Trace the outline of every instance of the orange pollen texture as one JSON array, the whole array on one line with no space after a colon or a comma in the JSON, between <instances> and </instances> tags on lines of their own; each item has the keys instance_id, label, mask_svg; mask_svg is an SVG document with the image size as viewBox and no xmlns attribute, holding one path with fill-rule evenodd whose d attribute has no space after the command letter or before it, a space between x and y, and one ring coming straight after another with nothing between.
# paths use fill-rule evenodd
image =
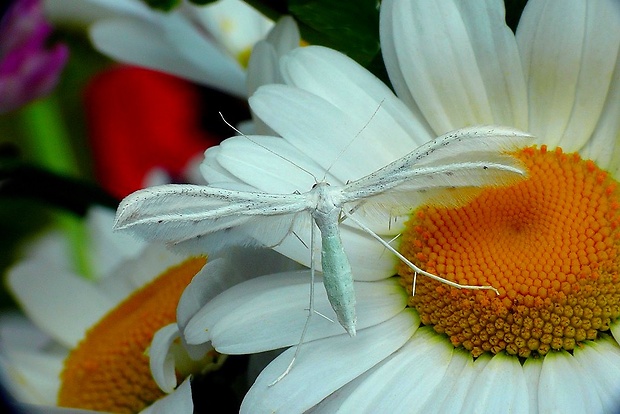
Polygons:
<instances>
[{"instance_id":1,"label":"orange pollen texture","mask_svg":"<svg viewBox=\"0 0 620 414\"><path fill-rule=\"evenodd\" d=\"M592 162L581 160L578 154L565 154L559 149L550 152L544 146L527 148L513 155L522 160L529 172L529 178L510 187L485 189L480 196L466 206L452 209L426 206L416 211L408 223L401 244L401 252L421 268L449 280L468 285L491 285L501 293L498 297L493 291L457 289L422 276L417 277L415 296L409 298L409 305L417 309L423 323L448 336L454 346L462 346L476 356L486 352L497 353L502 351L522 357L543 355L553 349L573 350L581 341L595 339L600 331L608 330L611 322L620 316L619 247L620 204L617 182ZM403 286L411 293L414 273L401 263L398 268Z\"/></svg>"},{"instance_id":2,"label":"orange pollen texture","mask_svg":"<svg viewBox=\"0 0 620 414\"><path fill-rule=\"evenodd\" d=\"M88 331L85 337L66 359L64 369L61 375L61 386L58 399L58 406L78 408L118 413L137 413L163 396L162 392L152 378L149 366L149 359L146 352L156 331L162 327L176 320L176 307L181 294L192 278L206 264L206 258L198 257L189 259L161 274L158 278L134 293L109 313L97 324Z\"/></svg>"}]
</instances>

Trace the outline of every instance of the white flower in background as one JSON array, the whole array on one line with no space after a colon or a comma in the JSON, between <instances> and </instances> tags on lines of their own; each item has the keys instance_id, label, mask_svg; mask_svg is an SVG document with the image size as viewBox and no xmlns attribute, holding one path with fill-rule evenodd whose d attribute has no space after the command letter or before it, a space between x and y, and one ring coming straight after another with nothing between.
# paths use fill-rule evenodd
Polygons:
<instances>
[{"instance_id":1,"label":"white flower in background","mask_svg":"<svg viewBox=\"0 0 620 414\"><path fill-rule=\"evenodd\" d=\"M0 367L4 383L23 409L45 412L71 412L57 406L67 406L106 412L149 412L157 410L192 413L191 389L188 379L168 396L158 387L152 377L146 352L155 331L175 320L177 303L182 291L198 271L209 272L209 265L203 267L206 258L186 258L169 252L161 247L148 246L124 235L111 234L113 212L102 209L91 209L87 218L89 260L93 274L90 279L81 274L72 261L72 250L66 237L59 232L50 232L29 245L24 258L9 270L7 283L30 321L22 316L4 315L0 318ZM177 372L179 378L216 367L221 357L207 344L192 348L196 361L186 356L182 347L177 348Z\"/></svg>"},{"instance_id":2,"label":"white flower in background","mask_svg":"<svg viewBox=\"0 0 620 414\"><path fill-rule=\"evenodd\" d=\"M90 28L91 40L98 50L116 60L173 74L240 97L247 97L246 80L246 68L253 45L265 37L274 23L241 0L221 0L205 6L196 6L185 1L171 12L165 13L150 8L140 0L88 0L89 3L114 13L115 17L99 19Z\"/></svg>"},{"instance_id":3,"label":"white flower in background","mask_svg":"<svg viewBox=\"0 0 620 414\"><path fill-rule=\"evenodd\" d=\"M508 189L488 189L472 203L460 208L419 207L405 226L382 222L368 222L373 231L387 238L402 232L401 251L425 269L460 283L495 286L501 295L448 288L421 276L417 278L416 295L411 297L412 275L373 240L345 221L339 226L353 270L357 298L358 335L350 339L337 324L315 316L293 369L277 385L269 386L288 366L296 348L288 348L263 371L243 401L242 412L349 412L615 412L620 406L620 202L617 182L620 163L620 2L609 0L596 2L535 0L528 2L515 36L505 24L503 2L384 0L381 5L381 42L385 63L399 100L385 85L342 54L318 46L294 50L282 60L282 74L287 84L261 87L250 100L253 111L282 138L259 137L230 139L208 153L201 169L210 185L277 193L306 192L315 182L312 175L336 185L359 178L400 157L434 136L468 125L499 124L517 127L537 135L538 145L515 153L528 167L531 178ZM307 313L308 275L280 273L239 284L210 301L189 320L183 332L188 344L211 342L218 351L229 354L262 352L297 345ZM276 250L307 265L310 256L299 233L284 240ZM334 318L322 288L316 287L316 310Z\"/></svg>"}]
</instances>

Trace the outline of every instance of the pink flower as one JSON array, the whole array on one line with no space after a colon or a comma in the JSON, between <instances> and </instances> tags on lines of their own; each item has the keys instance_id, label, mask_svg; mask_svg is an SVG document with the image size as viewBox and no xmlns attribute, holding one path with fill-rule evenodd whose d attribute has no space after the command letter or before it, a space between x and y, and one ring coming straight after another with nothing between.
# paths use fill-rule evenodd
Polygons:
<instances>
[{"instance_id":1,"label":"pink flower","mask_svg":"<svg viewBox=\"0 0 620 414\"><path fill-rule=\"evenodd\" d=\"M0 21L0 113L4 113L15 109L34 99L47 94L55 87L60 73L68 58L68 47L63 44L57 44L50 48L46 48L46 41L53 28L44 20L43 6L39 0L15 0Z\"/></svg>"}]
</instances>

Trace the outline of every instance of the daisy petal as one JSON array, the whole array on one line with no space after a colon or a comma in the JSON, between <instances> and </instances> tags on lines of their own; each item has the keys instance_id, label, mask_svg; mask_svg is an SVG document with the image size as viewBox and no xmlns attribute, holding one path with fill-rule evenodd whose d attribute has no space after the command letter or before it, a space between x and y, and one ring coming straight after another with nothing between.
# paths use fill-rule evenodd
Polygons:
<instances>
[{"instance_id":1,"label":"daisy petal","mask_svg":"<svg viewBox=\"0 0 620 414\"><path fill-rule=\"evenodd\" d=\"M75 347L86 331L96 323L116 304L101 293L95 286L84 279L61 270L48 268L44 264L25 262L14 267L9 271L8 284L24 310L37 325L56 340L69 348Z\"/></svg>"},{"instance_id":2,"label":"daisy petal","mask_svg":"<svg viewBox=\"0 0 620 414\"><path fill-rule=\"evenodd\" d=\"M244 137L234 137L226 140L220 144L217 155L217 163L235 177L261 191L267 192L288 194L296 191L302 193L310 190L315 183L325 175L324 168L286 141L279 137L257 136L248 136ZM336 181L330 176L328 180L334 184L342 184ZM211 177L207 174L206 180L211 182Z\"/></svg>"},{"instance_id":3,"label":"daisy petal","mask_svg":"<svg viewBox=\"0 0 620 414\"><path fill-rule=\"evenodd\" d=\"M615 66L614 76L609 89L606 102L593 135L585 146L580 152L584 157L595 160L600 167L608 171L615 177L620 176L620 52L618 54Z\"/></svg>"},{"instance_id":4,"label":"daisy petal","mask_svg":"<svg viewBox=\"0 0 620 414\"><path fill-rule=\"evenodd\" d=\"M540 392L539 391L540 374L541 374L543 360L541 359L528 358L523 365L523 370L528 388L528 394L529 412L533 413L538 412Z\"/></svg>"},{"instance_id":5,"label":"daisy petal","mask_svg":"<svg viewBox=\"0 0 620 414\"><path fill-rule=\"evenodd\" d=\"M296 49L284 56L281 60L282 73L288 84L305 90L319 96L351 116L360 125L365 125L357 140L364 142L381 144L376 146L395 150L394 156L399 157L398 151L413 145L418 146L432 138L431 132L422 117L415 118L407 107L385 84L356 62L342 53L319 45ZM373 136L380 136L384 133L382 141L366 139L364 135ZM374 154L374 146L367 151ZM375 109L375 114L368 112ZM390 134L385 134L388 129Z\"/></svg>"},{"instance_id":6,"label":"daisy petal","mask_svg":"<svg viewBox=\"0 0 620 414\"><path fill-rule=\"evenodd\" d=\"M215 349L225 354L255 353L297 344L308 314L309 284L310 277L308 271L275 274L258 278L233 287L211 301L190 320L184 332L187 343L196 344L211 340ZM355 286L357 301L358 329L374 325L392 317L406 307L406 294L395 279L372 283L356 282ZM316 314L311 321L306 337L306 341L342 334L344 330L340 325ZM335 322L336 317L320 280L315 282L315 310ZM286 296L287 301L278 301L278 299Z\"/></svg>"},{"instance_id":7,"label":"daisy petal","mask_svg":"<svg viewBox=\"0 0 620 414\"><path fill-rule=\"evenodd\" d=\"M252 54L249 61L246 82L249 97L257 90L259 86L272 83L280 83L280 71L278 65L278 56L273 45L264 40L254 45Z\"/></svg>"},{"instance_id":8,"label":"daisy petal","mask_svg":"<svg viewBox=\"0 0 620 414\"><path fill-rule=\"evenodd\" d=\"M295 19L290 16L283 16L278 21L271 31L267 35L266 40L273 45L278 56L281 56L299 46L301 41L300 32Z\"/></svg>"},{"instance_id":9,"label":"daisy petal","mask_svg":"<svg viewBox=\"0 0 620 414\"><path fill-rule=\"evenodd\" d=\"M194 407L192 399L192 392L190 378L187 378L174 392L158 400L153 404L140 412L140 414L165 414L169 413L182 414L192 414L194 411Z\"/></svg>"},{"instance_id":10,"label":"daisy petal","mask_svg":"<svg viewBox=\"0 0 620 414\"><path fill-rule=\"evenodd\" d=\"M188 61L188 57L169 43L162 43L161 37L163 28L159 25L135 19L119 18L96 22L90 29L91 40L98 50L118 60L174 74L178 76L214 87L225 90L238 96L245 96L245 79L242 70L234 60L225 56L212 45L199 39L197 33L191 31L187 26L176 20L165 23L165 30L171 36L179 36L183 34L173 32L175 28L180 30L188 36L187 41L200 50ZM209 60L205 60L205 56L217 56L217 64L214 68L208 64ZM218 72L220 65L224 68L225 72ZM172 37L171 40L176 42L182 40Z\"/></svg>"},{"instance_id":11,"label":"daisy petal","mask_svg":"<svg viewBox=\"0 0 620 414\"><path fill-rule=\"evenodd\" d=\"M174 342L180 338L180 333L176 324L170 324L157 331L153 338L149 351L149 358L151 371L154 379L157 384L164 392L169 393L173 391L177 384L177 380L175 372L175 363L173 355L169 353L170 348Z\"/></svg>"},{"instance_id":12,"label":"daisy petal","mask_svg":"<svg viewBox=\"0 0 620 414\"><path fill-rule=\"evenodd\" d=\"M290 372L276 384L272 386L269 385L284 372L291 361L296 348L291 348L282 354L262 372L242 402L241 412L261 413L266 412L302 412L308 409L345 384L361 374L402 346L413 334L419 322L416 313L407 309L389 320L370 328L360 330L355 338L342 335L313 342L312 344L302 348ZM298 387L301 382L311 385L308 387Z\"/></svg>"},{"instance_id":13,"label":"daisy petal","mask_svg":"<svg viewBox=\"0 0 620 414\"><path fill-rule=\"evenodd\" d=\"M484 368L471 384L470 389L461 412L465 413L469 412L474 413L481 407L491 412L528 413L528 390L522 366L517 358L504 354L495 354ZM506 389L511 390L507 394L501 391Z\"/></svg>"},{"instance_id":14,"label":"daisy petal","mask_svg":"<svg viewBox=\"0 0 620 414\"><path fill-rule=\"evenodd\" d=\"M620 343L620 320L616 320L610 324L610 330L613 336L616 340L616 341Z\"/></svg>"},{"instance_id":15,"label":"daisy petal","mask_svg":"<svg viewBox=\"0 0 620 414\"><path fill-rule=\"evenodd\" d=\"M88 7L100 8L106 12L103 16L112 15L126 15L148 20L154 20L154 13L147 5L139 1L100 0L84 0L83 3L86 3ZM48 6L46 3L46 11Z\"/></svg>"},{"instance_id":16,"label":"daisy petal","mask_svg":"<svg viewBox=\"0 0 620 414\"><path fill-rule=\"evenodd\" d=\"M300 270L301 266L278 253L270 249L258 249L242 247L232 247L227 249L225 254L221 257L216 257L210 260L192 280L181 296L177 310L177 322L182 331L191 318L208 302L227 289L252 278L278 271Z\"/></svg>"},{"instance_id":17,"label":"daisy petal","mask_svg":"<svg viewBox=\"0 0 620 414\"><path fill-rule=\"evenodd\" d=\"M568 152L579 150L587 141L595 128L603 109L614 72L620 44L620 9L617 2L574 0L562 2L541 0L529 2L524 10L517 32L517 39L527 80L530 104L530 131L552 147L559 145Z\"/></svg>"},{"instance_id":18,"label":"daisy petal","mask_svg":"<svg viewBox=\"0 0 620 414\"><path fill-rule=\"evenodd\" d=\"M195 81L240 97L246 97L245 73L239 62L226 54L214 43L206 41L204 34L196 27L188 23L182 15L173 13L168 18L163 20L163 26L168 41L189 64L199 69L203 72L202 78ZM172 69L179 66L177 63Z\"/></svg>"},{"instance_id":19,"label":"daisy petal","mask_svg":"<svg viewBox=\"0 0 620 414\"><path fill-rule=\"evenodd\" d=\"M481 373L490 361L490 356L484 353L474 361L470 354L466 350L461 350L458 358L465 359L466 364L460 373L454 370L453 375L457 375L456 379L452 380L452 387L444 389L441 393L444 401L437 405L436 412L456 413L462 411L464 403L470 391L470 387ZM455 355L452 360L457 358L457 353L459 350L455 350ZM446 376L453 372L447 371Z\"/></svg>"},{"instance_id":20,"label":"daisy petal","mask_svg":"<svg viewBox=\"0 0 620 414\"><path fill-rule=\"evenodd\" d=\"M603 412L617 412L620 407L620 347L618 343L608 337L602 337L593 342L586 342L584 347L576 349L574 353L575 358L581 365L583 370L590 373L590 377L597 389L603 405Z\"/></svg>"},{"instance_id":21,"label":"daisy petal","mask_svg":"<svg viewBox=\"0 0 620 414\"><path fill-rule=\"evenodd\" d=\"M98 276L109 275L115 267L128 258L137 256L142 249L146 246L146 243L130 235L113 232L113 227L115 212L111 209L99 207L93 207L88 210L86 218L88 235L91 246L88 251L91 255L91 262L93 270L96 271Z\"/></svg>"},{"instance_id":22,"label":"daisy petal","mask_svg":"<svg viewBox=\"0 0 620 414\"><path fill-rule=\"evenodd\" d=\"M54 354L46 354L36 350L31 350L24 352L15 349L10 355L0 355L0 368L4 377L3 381L18 401L36 404L43 404L52 406L56 404L58 392L60 388L60 374L63 368L63 356Z\"/></svg>"},{"instance_id":23,"label":"daisy petal","mask_svg":"<svg viewBox=\"0 0 620 414\"><path fill-rule=\"evenodd\" d=\"M349 412L358 407L364 407L365 412L386 412L395 413L424 412L420 408L426 403L427 399L433 399L438 389L442 389L444 376L452 358L453 348L429 328L423 328L416 332L410 341L384 361L380 365L367 375L363 383L353 391L340 407L343 412ZM398 398L393 398L393 390L399 388L408 390Z\"/></svg>"},{"instance_id":24,"label":"daisy petal","mask_svg":"<svg viewBox=\"0 0 620 414\"><path fill-rule=\"evenodd\" d=\"M588 378L588 372L584 371L572 355L565 351L559 351L546 354L543 362L540 376L538 400L539 404L538 408L540 412L603 412L602 403L594 386Z\"/></svg>"},{"instance_id":25,"label":"daisy petal","mask_svg":"<svg viewBox=\"0 0 620 414\"><path fill-rule=\"evenodd\" d=\"M380 30L385 63L396 92L407 103L415 102L437 135L465 126L479 124L505 124L523 127L527 126L526 99L523 76L519 69L519 58L514 37L504 22L504 2L493 0L482 2L456 2L450 1L432 2L401 0L389 0L382 2Z\"/></svg>"},{"instance_id":26,"label":"daisy petal","mask_svg":"<svg viewBox=\"0 0 620 414\"><path fill-rule=\"evenodd\" d=\"M284 85L267 85L258 89L250 99L252 110L270 127L304 154L312 154L312 158L320 164L324 171L328 170L343 183L360 178L399 158L416 147L415 142L412 138L408 144L397 146L385 145L384 141L375 139L396 127L392 124L388 124L385 116L374 119L381 111L380 97L373 106L366 107L363 114L352 113L346 108L340 108L323 98L303 90ZM368 127L374 130L375 135L371 137ZM375 128L382 129L382 133L377 134ZM330 143L327 145L320 145L316 143ZM430 137L426 133L423 139Z\"/></svg>"}]
</instances>

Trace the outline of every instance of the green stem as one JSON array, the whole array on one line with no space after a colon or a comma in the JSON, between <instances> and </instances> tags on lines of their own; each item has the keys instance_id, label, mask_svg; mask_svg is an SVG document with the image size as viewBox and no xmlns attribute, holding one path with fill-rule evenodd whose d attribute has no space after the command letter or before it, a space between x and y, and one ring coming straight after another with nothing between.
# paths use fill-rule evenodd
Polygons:
<instances>
[{"instance_id":1,"label":"green stem","mask_svg":"<svg viewBox=\"0 0 620 414\"><path fill-rule=\"evenodd\" d=\"M50 97L32 102L20 111L22 128L24 134L28 141L29 149L35 162L42 167L57 173L70 176L79 176L79 170L65 125L63 121L60 104L55 96ZM58 211L55 215L56 222L62 228L69 239L73 254L73 260L79 273L88 278L93 278L92 270L89 263L87 251L88 247L84 220L64 211Z\"/></svg>"}]
</instances>

